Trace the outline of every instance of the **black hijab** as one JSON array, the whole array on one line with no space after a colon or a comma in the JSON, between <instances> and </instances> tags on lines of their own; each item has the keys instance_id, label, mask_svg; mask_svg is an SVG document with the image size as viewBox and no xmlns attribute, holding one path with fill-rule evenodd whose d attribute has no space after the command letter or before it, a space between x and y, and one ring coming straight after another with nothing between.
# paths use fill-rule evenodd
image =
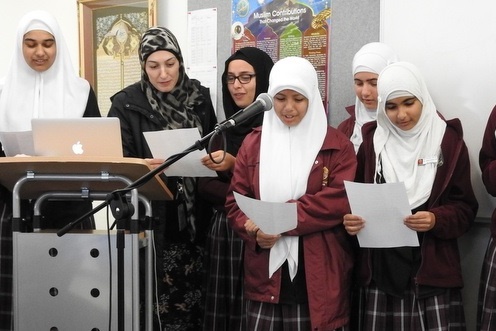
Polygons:
<instances>
[{"instance_id":1,"label":"black hijab","mask_svg":"<svg viewBox=\"0 0 496 331\"><path fill-rule=\"evenodd\" d=\"M270 56L263 51L255 47L246 47L238 50L225 61L225 69L222 76L222 91L224 112L227 119L241 109L234 101L228 89L226 79L230 62L234 60L242 60L250 64L254 69L255 73L256 85L255 98L262 93L267 92L269 83L269 75L274 63ZM231 154L235 156L244 138L253 128L262 125L263 113L251 118L232 128L227 131L228 140L227 147L227 151Z\"/></svg>"}]
</instances>

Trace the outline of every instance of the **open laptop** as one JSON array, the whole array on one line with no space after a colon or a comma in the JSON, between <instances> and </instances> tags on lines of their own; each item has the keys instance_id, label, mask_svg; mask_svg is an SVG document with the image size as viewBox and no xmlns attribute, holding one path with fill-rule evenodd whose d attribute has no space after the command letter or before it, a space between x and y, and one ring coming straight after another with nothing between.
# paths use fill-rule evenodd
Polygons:
<instances>
[{"instance_id":1,"label":"open laptop","mask_svg":"<svg viewBox=\"0 0 496 331\"><path fill-rule=\"evenodd\" d=\"M57 119L45 119L39 118L31 120L34 152L34 155L41 156L54 156L111 157L122 157L123 155L120 124L119 119L114 117L87 117L89 118Z\"/></svg>"}]
</instances>

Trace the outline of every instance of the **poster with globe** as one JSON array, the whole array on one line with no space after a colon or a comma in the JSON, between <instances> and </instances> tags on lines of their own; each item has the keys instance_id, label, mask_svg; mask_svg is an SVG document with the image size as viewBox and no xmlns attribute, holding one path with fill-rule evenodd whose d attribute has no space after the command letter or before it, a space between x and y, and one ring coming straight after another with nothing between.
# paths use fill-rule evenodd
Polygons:
<instances>
[{"instance_id":1,"label":"poster with globe","mask_svg":"<svg viewBox=\"0 0 496 331\"><path fill-rule=\"evenodd\" d=\"M331 0L232 0L232 22L231 26L232 52L247 46L256 47L263 50L271 56L274 61L290 56L299 56L308 59L316 68L319 78L319 84L324 104L327 105L327 78L330 49L329 44L330 39L331 9Z\"/></svg>"}]
</instances>

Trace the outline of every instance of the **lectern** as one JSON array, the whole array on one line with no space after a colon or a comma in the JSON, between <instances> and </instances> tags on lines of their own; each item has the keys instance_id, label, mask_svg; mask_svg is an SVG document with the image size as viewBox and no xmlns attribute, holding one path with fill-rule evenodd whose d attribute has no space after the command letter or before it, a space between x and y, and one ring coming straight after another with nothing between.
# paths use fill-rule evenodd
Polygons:
<instances>
[{"instance_id":1,"label":"lectern","mask_svg":"<svg viewBox=\"0 0 496 331\"><path fill-rule=\"evenodd\" d=\"M145 306L145 324L147 330L152 330L152 320L153 254L151 241L153 234L151 230L139 231L127 230L123 237L123 277L119 277L117 270L117 231L93 230L72 230L62 236L57 236L56 230L41 230L35 223L33 232L22 232L20 204L22 199L36 199L34 210L35 218L39 212L41 204L48 199L80 199L105 200L109 192L126 187L152 170L143 159L121 158L116 159L68 157L0 157L0 183L13 192L13 292L14 330L109 330L109 325L115 330L139 330L140 320L140 286L139 249L145 250ZM130 202L135 208L130 223L139 222L139 205L144 206L146 215L151 216L150 200L167 200L172 198L172 194L157 175L142 186L129 192ZM124 290L123 297L118 297L118 286ZM118 316L121 312L117 307L122 304L123 316Z\"/></svg>"}]
</instances>

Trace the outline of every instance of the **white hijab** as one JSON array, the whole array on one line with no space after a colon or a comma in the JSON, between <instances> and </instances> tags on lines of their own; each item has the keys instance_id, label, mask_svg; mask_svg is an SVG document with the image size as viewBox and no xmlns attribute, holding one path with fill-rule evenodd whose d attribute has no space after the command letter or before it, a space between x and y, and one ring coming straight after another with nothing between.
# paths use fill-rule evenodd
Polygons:
<instances>
[{"instance_id":1,"label":"white hijab","mask_svg":"<svg viewBox=\"0 0 496 331\"><path fill-rule=\"evenodd\" d=\"M353 77L360 72L366 72L378 74L388 65L398 61L397 56L392 48L386 44L378 42L373 42L365 45L356 53L353 59L352 66ZM361 129L364 124L376 120L376 109L368 109L356 96L355 105L355 117L356 119L353 133L350 139L354 145L355 153L357 152L359 147L362 142L362 136Z\"/></svg>"},{"instance_id":2,"label":"white hijab","mask_svg":"<svg viewBox=\"0 0 496 331\"><path fill-rule=\"evenodd\" d=\"M447 124L437 114L436 107L429 93L423 78L418 70L414 65L404 62L397 62L384 69L379 76L378 85L379 99L377 121L377 128L373 138L376 160L376 181L381 171L386 182L404 182L409 200L411 209L415 208L426 202L430 195L432 187L441 156L441 144ZM418 123L412 129L405 131L398 128L390 121L386 114L385 105L387 100L406 95L414 95L422 104L422 113Z\"/></svg>"},{"instance_id":3,"label":"white hijab","mask_svg":"<svg viewBox=\"0 0 496 331\"><path fill-rule=\"evenodd\" d=\"M66 44L58 24L53 16L45 11L37 10L28 13L20 20L17 31L15 48L9 69L0 90L0 131L31 131L31 118L43 118L82 117L87 103L90 87L87 81L77 76L73 68ZM43 30L53 35L56 43L56 57L52 66L47 70L41 73L34 70L27 64L23 56L23 38L26 33L35 30Z\"/></svg>"},{"instance_id":4,"label":"white hijab","mask_svg":"<svg viewBox=\"0 0 496 331\"><path fill-rule=\"evenodd\" d=\"M273 109L264 115L262 130L260 158L260 192L261 200L272 202L285 202L292 199L297 199L305 194L310 171L321 148L327 132L327 119L318 86L317 74L313 66L308 60L298 57L288 57L277 61L270 73L268 93L273 97L280 91L288 89L296 91L306 97L309 101L307 113L299 124L293 127L286 126L278 117ZM283 236L271 250L269 264L269 278L287 259L292 280L296 274L298 261L298 237Z\"/></svg>"}]
</instances>

